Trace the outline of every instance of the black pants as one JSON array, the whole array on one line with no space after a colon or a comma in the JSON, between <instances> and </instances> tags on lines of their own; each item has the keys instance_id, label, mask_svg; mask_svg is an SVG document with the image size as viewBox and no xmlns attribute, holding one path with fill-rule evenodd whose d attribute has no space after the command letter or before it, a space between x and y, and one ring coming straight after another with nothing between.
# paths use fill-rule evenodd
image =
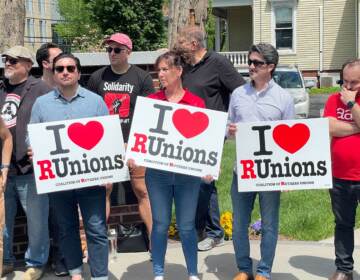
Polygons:
<instances>
[{"instance_id":1,"label":"black pants","mask_svg":"<svg viewBox=\"0 0 360 280\"><path fill-rule=\"evenodd\" d=\"M224 236L224 232L220 224L220 214L218 202L217 190L215 184L215 180L209 184L205 183L201 183L196 216L196 228L198 232L199 236L203 238L208 237L215 239L220 239Z\"/></svg>"},{"instance_id":2,"label":"black pants","mask_svg":"<svg viewBox=\"0 0 360 280\"><path fill-rule=\"evenodd\" d=\"M338 270L344 272L351 272L353 268L354 259L353 261L354 239L354 233L356 210L360 197L360 181L352 181L333 178L333 189L330 189L330 193L333 213L335 217L335 253L336 257L335 264Z\"/></svg>"}]
</instances>

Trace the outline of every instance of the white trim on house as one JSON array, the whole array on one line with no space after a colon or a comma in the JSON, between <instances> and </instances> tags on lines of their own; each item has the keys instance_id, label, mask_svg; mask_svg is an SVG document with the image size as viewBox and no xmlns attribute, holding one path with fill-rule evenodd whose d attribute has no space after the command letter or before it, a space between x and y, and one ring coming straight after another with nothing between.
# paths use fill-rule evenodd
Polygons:
<instances>
[{"instance_id":1,"label":"white trim on house","mask_svg":"<svg viewBox=\"0 0 360 280\"><path fill-rule=\"evenodd\" d=\"M248 6L253 4L253 0L213 0L212 5L213 8L230 7Z\"/></svg>"},{"instance_id":2,"label":"white trim on house","mask_svg":"<svg viewBox=\"0 0 360 280\"><path fill-rule=\"evenodd\" d=\"M292 38L293 42L292 43L292 49L278 49L279 55L295 55L296 53L296 46L297 42L296 38L297 32L297 26L296 22L297 12L297 1L295 0L270 0L271 4L271 41L274 46L276 46L276 42L275 25L276 22L275 17L275 9L278 8L283 7L287 7L292 8L292 25L293 29Z\"/></svg>"}]
</instances>

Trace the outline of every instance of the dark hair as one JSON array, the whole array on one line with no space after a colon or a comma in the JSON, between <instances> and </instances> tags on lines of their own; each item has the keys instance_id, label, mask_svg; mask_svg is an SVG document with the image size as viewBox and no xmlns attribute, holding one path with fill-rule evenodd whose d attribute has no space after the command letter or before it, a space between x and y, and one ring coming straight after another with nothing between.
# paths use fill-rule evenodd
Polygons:
<instances>
[{"instance_id":1,"label":"dark hair","mask_svg":"<svg viewBox=\"0 0 360 280\"><path fill-rule=\"evenodd\" d=\"M42 62L44 61L48 61L49 57L49 49L54 48L60 48L57 44L50 42L49 43L45 43L40 46L36 53L36 60L38 65L42 72L43 70Z\"/></svg>"},{"instance_id":2,"label":"dark hair","mask_svg":"<svg viewBox=\"0 0 360 280\"><path fill-rule=\"evenodd\" d=\"M183 67L184 63L183 59L182 58L177 51L167 51L159 56L156 60L155 63L155 69L158 69L158 67L161 61L165 60L168 65L171 66L179 67Z\"/></svg>"},{"instance_id":3,"label":"dark hair","mask_svg":"<svg viewBox=\"0 0 360 280\"><path fill-rule=\"evenodd\" d=\"M80 60L72 54L70 53L62 53L60 54L54 58L53 63L53 73L55 70L55 66L57 61L64 58L69 58L75 61L75 62L78 72L81 72L81 67Z\"/></svg>"},{"instance_id":4,"label":"dark hair","mask_svg":"<svg viewBox=\"0 0 360 280\"><path fill-rule=\"evenodd\" d=\"M252 52L256 52L260 54L264 59L267 64L274 64L275 66L271 73L272 76L274 72L277 65L279 61L279 56L277 51L273 45L266 43L258 43L260 44L252 45L249 51L248 54L249 57Z\"/></svg>"}]
</instances>

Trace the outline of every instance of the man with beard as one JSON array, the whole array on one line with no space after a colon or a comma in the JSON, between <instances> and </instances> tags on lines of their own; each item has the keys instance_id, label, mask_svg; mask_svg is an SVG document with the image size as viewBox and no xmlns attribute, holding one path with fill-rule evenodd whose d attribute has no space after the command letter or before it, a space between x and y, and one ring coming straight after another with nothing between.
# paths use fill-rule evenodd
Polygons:
<instances>
[{"instance_id":1,"label":"man with beard","mask_svg":"<svg viewBox=\"0 0 360 280\"><path fill-rule=\"evenodd\" d=\"M5 87L0 96L0 105L2 117L6 125L9 129L13 138L13 151L9 167L8 178L5 193L5 214L4 247L4 257L3 276L14 270L14 266L15 258L13 254L13 234L15 218L17 210L17 200L19 200L27 218L28 247L25 256L26 270L24 276L24 280L35 280L41 277L48 259L49 249L48 220L48 198L47 194L37 195L36 190L32 164L27 154L27 145L25 141L27 130L27 126L30 120L30 115L33 104L38 97L48 92L50 89L42 80L28 76L34 62L33 54L26 48L22 46L15 46L3 52L2 57L5 67L4 71L5 79Z\"/></svg>"}]
</instances>

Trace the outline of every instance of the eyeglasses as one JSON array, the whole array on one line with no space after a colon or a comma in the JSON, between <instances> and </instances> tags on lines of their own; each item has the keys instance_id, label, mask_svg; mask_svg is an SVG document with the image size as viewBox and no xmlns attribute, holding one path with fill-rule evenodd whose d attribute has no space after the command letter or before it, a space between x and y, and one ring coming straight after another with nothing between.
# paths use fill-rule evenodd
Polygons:
<instances>
[{"instance_id":1,"label":"eyeglasses","mask_svg":"<svg viewBox=\"0 0 360 280\"><path fill-rule=\"evenodd\" d=\"M76 66L74 65L70 65L66 66L57 66L54 68L56 72L61 73L63 72L66 67L67 71L67 72L72 73L74 73L76 69Z\"/></svg>"},{"instance_id":2,"label":"eyeglasses","mask_svg":"<svg viewBox=\"0 0 360 280\"><path fill-rule=\"evenodd\" d=\"M121 52L126 50L126 48L120 48L116 47L114 48L110 47L107 47L106 50L108 53L111 53L113 50L115 54L117 54L121 53Z\"/></svg>"},{"instance_id":3,"label":"eyeglasses","mask_svg":"<svg viewBox=\"0 0 360 280\"><path fill-rule=\"evenodd\" d=\"M18 59L5 56L2 57L2 61L5 65L7 61L8 62L9 62L10 65L16 65L19 61Z\"/></svg>"},{"instance_id":4,"label":"eyeglasses","mask_svg":"<svg viewBox=\"0 0 360 280\"><path fill-rule=\"evenodd\" d=\"M248 65L250 66L252 64L256 67L261 66L267 64L267 63L263 61L255 60L248 59Z\"/></svg>"}]
</instances>

